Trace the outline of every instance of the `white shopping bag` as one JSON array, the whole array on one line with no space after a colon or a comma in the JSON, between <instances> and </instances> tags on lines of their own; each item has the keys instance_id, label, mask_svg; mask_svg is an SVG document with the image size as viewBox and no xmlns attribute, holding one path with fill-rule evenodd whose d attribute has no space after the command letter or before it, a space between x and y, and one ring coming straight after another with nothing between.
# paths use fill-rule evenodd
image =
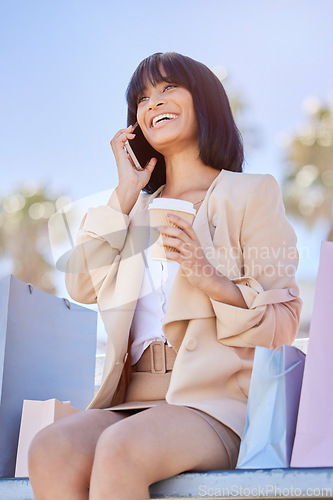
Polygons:
<instances>
[{"instance_id":1,"label":"white shopping bag","mask_svg":"<svg viewBox=\"0 0 333 500\"><path fill-rule=\"evenodd\" d=\"M40 430L58 420L69 415L79 412L80 410L70 406L70 402L61 402L55 399L50 399L45 401L29 400L24 400L22 414L17 454L16 463L15 477L28 477L28 450L33 438Z\"/></svg>"}]
</instances>

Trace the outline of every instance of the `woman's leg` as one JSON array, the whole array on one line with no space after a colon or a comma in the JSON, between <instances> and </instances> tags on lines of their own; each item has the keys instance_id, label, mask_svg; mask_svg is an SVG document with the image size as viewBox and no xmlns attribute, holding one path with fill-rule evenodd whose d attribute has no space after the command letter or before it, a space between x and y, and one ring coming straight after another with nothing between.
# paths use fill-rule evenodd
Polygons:
<instances>
[{"instance_id":1,"label":"woman's leg","mask_svg":"<svg viewBox=\"0 0 333 500\"><path fill-rule=\"evenodd\" d=\"M64 418L45 428L36 435L31 444L29 451L29 475L32 487L36 500L88 500L90 477L96 444L100 436L105 429L129 415L127 412L116 412L101 410L88 410Z\"/></svg>"},{"instance_id":2,"label":"woman's leg","mask_svg":"<svg viewBox=\"0 0 333 500\"><path fill-rule=\"evenodd\" d=\"M225 448L214 429L198 414L186 408L167 404L161 405L145 410L126 419L105 430L99 439L96 450L92 472L89 500L149 500L149 485L155 482L189 470L209 470L229 468L229 459Z\"/></svg>"}]
</instances>

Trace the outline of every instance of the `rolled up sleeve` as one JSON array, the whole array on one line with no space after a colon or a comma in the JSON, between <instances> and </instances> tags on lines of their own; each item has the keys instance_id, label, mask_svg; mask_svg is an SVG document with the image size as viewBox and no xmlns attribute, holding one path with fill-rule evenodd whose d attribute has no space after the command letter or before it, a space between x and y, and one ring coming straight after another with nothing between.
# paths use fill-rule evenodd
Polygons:
<instances>
[{"instance_id":1,"label":"rolled up sleeve","mask_svg":"<svg viewBox=\"0 0 333 500\"><path fill-rule=\"evenodd\" d=\"M66 287L71 297L75 300L85 303L95 303L97 300L98 293L106 276L110 279L111 275L115 275L118 267L118 256L125 243L129 221L128 216L108 206L102 206L89 209L82 221L76 239L76 243L67 262L66 273Z\"/></svg>"},{"instance_id":2,"label":"rolled up sleeve","mask_svg":"<svg viewBox=\"0 0 333 500\"><path fill-rule=\"evenodd\" d=\"M243 276L231 280L239 289L248 308L242 308L210 299L216 316L217 332L218 340L225 345L237 347L254 347L258 345L268 347L274 347L284 343L288 344L292 343L297 333L302 303L295 280L295 275L298 264L297 238L293 229L286 217L280 189L278 184L274 177L268 174L261 178L249 196L246 204L240 236L243 258Z\"/></svg>"}]
</instances>

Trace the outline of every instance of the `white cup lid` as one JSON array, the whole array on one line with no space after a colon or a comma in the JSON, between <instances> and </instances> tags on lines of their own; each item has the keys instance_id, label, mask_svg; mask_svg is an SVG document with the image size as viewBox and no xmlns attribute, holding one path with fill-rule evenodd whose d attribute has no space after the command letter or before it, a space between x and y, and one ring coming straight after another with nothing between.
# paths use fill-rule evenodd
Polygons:
<instances>
[{"instance_id":1,"label":"white cup lid","mask_svg":"<svg viewBox=\"0 0 333 500\"><path fill-rule=\"evenodd\" d=\"M179 211L188 213L196 215L196 211L192 203L187 201L183 200L168 198L155 198L148 208L151 209L162 209Z\"/></svg>"}]
</instances>

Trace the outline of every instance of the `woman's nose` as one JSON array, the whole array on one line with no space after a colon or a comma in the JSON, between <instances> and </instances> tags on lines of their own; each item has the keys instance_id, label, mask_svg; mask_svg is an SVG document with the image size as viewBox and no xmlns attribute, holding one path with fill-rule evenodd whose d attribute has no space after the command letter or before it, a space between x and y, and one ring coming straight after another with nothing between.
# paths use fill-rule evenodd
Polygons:
<instances>
[{"instance_id":1,"label":"woman's nose","mask_svg":"<svg viewBox=\"0 0 333 500\"><path fill-rule=\"evenodd\" d=\"M151 95L149 101L149 110L151 110L158 107L163 105L165 102L165 101L159 93L157 93Z\"/></svg>"},{"instance_id":2,"label":"woman's nose","mask_svg":"<svg viewBox=\"0 0 333 500\"><path fill-rule=\"evenodd\" d=\"M157 108L158 107L163 105L163 102L157 102L153 104L152 103L149 107L149 110L152 110Z\"/></svg>"}]
</instances>

